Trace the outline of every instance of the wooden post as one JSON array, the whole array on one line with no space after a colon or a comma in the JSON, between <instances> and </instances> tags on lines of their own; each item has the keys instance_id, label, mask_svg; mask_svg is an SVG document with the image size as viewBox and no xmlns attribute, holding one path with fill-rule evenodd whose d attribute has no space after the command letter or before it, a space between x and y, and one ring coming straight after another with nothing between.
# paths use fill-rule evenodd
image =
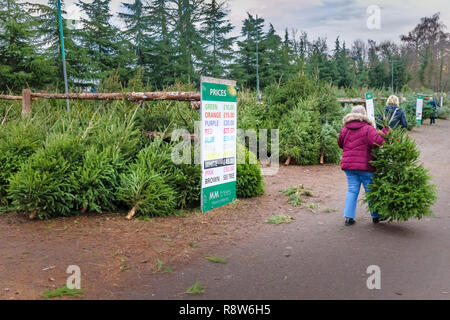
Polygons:
<instances>
[{"instance_id":1,"label":"wooden post","mask_svg":"<svg viewBox=\"0 0 450 320\"><path fill-rule=\"evenodd\" d=\"M29 89L23 89L22 94L22 117L28 116L31 112L31 90Z\"/></svg>"}]
</instances>

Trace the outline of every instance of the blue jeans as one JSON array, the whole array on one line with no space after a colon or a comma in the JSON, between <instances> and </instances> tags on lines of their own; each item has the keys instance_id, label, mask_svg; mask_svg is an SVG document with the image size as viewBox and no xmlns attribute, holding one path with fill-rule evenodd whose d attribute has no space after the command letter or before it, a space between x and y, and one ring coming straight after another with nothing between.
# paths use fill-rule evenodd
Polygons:
<instances>
[{"instance_id":1,"label":"blue jeans","mask_svg":"<svg viewBox=\"0 0 450 320\"><path fill-rule=\"evenodd\" d=\"M360 190L361 183L362 183L366 192L370 191L369 190L369 186L372 181L373 173L371 172L359 170L343 170L345 171L348 183L348 189L346 197L345 206L344 216L347 218L355 218L357 202L357 200ZM376 212L371 212L371 216L374 218L380 215Z\"/></svg>"}]
</instances>

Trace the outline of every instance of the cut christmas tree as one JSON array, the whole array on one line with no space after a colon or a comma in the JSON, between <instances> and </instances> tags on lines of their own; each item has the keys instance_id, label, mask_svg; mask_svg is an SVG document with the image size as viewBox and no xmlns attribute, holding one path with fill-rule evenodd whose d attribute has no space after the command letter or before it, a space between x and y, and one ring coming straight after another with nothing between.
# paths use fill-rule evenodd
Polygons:
<instances>
[{"instance_id":1,"label":"cut christmas tree","mask_svg":"<svg viewBox=\"0 0 450 320\"><path fill-rule=\"evenodd\" d=\"M435 185L430 184L431 177L429 173L418 160L420 153L416 146L415 142L411 140L404 129L396 129L387 134L385 142L382 147L375 149L372 153L375 159L372 164L376 169L374 174L372 183L364 201L368 203L372 211L377 211L385 219L389 221L405 221L411 218L415 218L420 219L424 216L432 216L431 207L437 198Z\"/></svg>"}]
</instances>

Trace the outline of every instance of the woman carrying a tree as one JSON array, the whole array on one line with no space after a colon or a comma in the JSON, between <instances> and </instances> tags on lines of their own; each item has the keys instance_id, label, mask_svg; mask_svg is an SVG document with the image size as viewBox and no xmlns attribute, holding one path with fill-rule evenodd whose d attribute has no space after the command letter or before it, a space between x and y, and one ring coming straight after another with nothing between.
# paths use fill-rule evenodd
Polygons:
<instances>
[{"instance_id":1,"label":"woman carrying a tree","mask_svg":"<svg viewBox=\"0 0 450 320\"><path fill-rule=\"evenodd\" d=\"M343 149L343 153L341 163L341 167L344 171L347 177L348 185L348 189L346 198L344 215L345 219L345 225L349 226L355 223L356 206L361 184L363 184L365 191L367 192L372 181L373 173L375 169L370 163L373 159L371 155L372 150L382 145L384 141L382 134L375 128L372 120L367 115L364 106L355 106L350 113L343 118L343 122L344 128L342 129L338 138L338 145ZM374 223L378 223L380 219L377 212L370 212ZM384 135L390 129L386 127L382 131Z\"/></svg>"},{"instance_id":2,"label":"woman carrying a tree","mask_svg":"<svg viewBox=\"0 0 450 320\"><path fill-rule=\"evenodd\" d=\"M386 106L384 108L384 116L381 114L378 115L377 127L379 129L383 128L379 125L384 122L384 119L388 119L389 126L393 129L398 128L396 127L401 127L406 129L408 126L407 120L404 112L399 106L400 101L398 97L392 94L387 100Z\"/></svg>"}]
</instances>

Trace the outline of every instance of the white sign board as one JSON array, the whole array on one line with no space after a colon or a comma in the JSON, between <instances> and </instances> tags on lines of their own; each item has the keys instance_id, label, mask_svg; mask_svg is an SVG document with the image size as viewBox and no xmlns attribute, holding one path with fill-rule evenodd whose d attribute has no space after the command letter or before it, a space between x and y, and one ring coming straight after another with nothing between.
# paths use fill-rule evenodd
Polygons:
<instances>
[{"instance_id":1,"label":"white sign board","mask_svg":"<svg viewBox=\"0 0 450 320\"><path fill-rule=\"evenodd\" d=\"M421 124L422 120L423 100L423 96L422 94L418 94L417 96L416 111L416 119L418 124Z\"/></svg>"},{"instance_id":2,"label":"white sign board","mask_svg":"<svg viewBox=\"0 0 450 320\"><path fill-rule=\"evenodd\" d=\"M235 81L202 77L201 80L201 154L202 176L201 206L203 212L222 206L235 200L236 198L236 147L237 125L237 94Z\"/></svg>"},{"instance_id":3,"label":"white sign board","mask_svg":"<svg viewBox=\"0 0 450 320\"><path fill-rule=\"evenodd\" d=\"M366 109L367 115L373 122L375 127L376 127L376 123L374 113L374 109L373 94L371 93L366 93Z\"/></svg>"}]
</instances>

